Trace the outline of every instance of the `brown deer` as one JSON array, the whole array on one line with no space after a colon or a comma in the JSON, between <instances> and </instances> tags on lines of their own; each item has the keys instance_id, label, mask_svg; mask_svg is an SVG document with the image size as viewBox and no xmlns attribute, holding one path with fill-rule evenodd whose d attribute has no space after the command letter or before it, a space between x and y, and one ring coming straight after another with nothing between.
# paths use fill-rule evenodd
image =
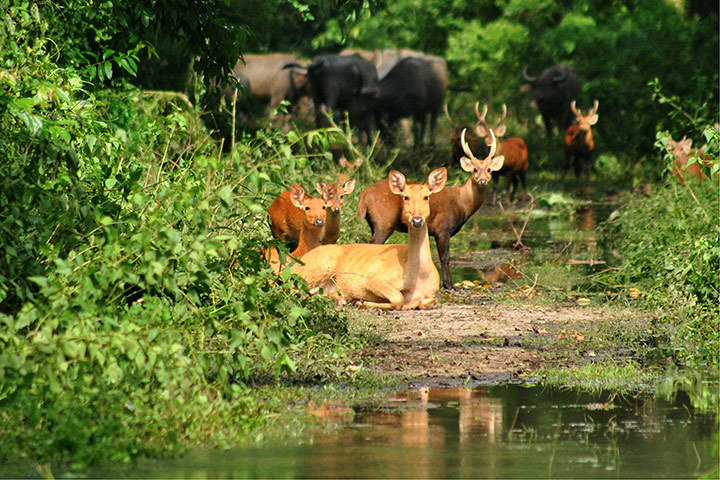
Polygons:
<instances>
[{"instance_id":1,"label":"brown deer","mask_svg":"<svg viewBox=\"0 0 720 480\"><path fill-rule=\"evenodd\" d=\"M598 120L597 112L599 103L596 99L593 106L587 113L583 113L580 109L576 108L576 100L571 101L571 110L574 114L578 125L572 125L568 127L564 139L565 145L564 150L567 168L572 165L577 178L590 163L594 145L593 134L591 128Z\"/></svg>"},{"instance_id":2,"label":"brown deer","mask_svg":"<svg viewBox=\"0 0 720 480\"><path fill-rule=\"evenodd\" d=\"M430 198L440 193L445 186L447 175L445 167L432 171L425 184L409 184L402 173L393 170L385 181L392 195L397 196L401 204L400 212L402 221L409 232L407 244L384 245L368 244L324 245L309 251L302 259L302 264L296 263L292 270L306 280L312 289L323 289L324 293L341 302L360 301L364 307L383 309L400 309L431 308L436 304L439 287L439 276L432 259L428 234L428 219L431 213Z\"/></svg>"},{"instance_id":3,"label":"brown deer","mask_svg":"<svg viewBox=\"0 0 720 480\"><path fill-rule=\"evenodd\" d=\"M500 177L506 177L506 188L510 193L510 186L512 182L512 190L510 194L510 201L514 200L519 177L523 190L523 198L526 198L526 174L528 167L528 149L523 139L519 137L509 137L499 141L497 154L504 156L504 162L502 168L492 174L494 182L492 200L495 205L497 198L497 192L500 187ZM476 128L477 135L485 138L486 142L490 141L490 134L491 129L485 118L487 113L487 104L484 105L483 114L479 113L476 103L476 115L478 119L478 124ZM498 138L502 137L506 132L506 127L503 123L507 115L507 106L503 104L503 112L492 129Z\"/></svg>"},{"instance_id":4,"label":"brown deer","mask_svg":"<svg viewBox=\"0 0 720 480\"><path fill-rule=\"evenodd\" d=\"M450 186L430 197L430 215L427 222L429 234L435 237L442 270L444 288L451 289L452 285L449 263L449 241L462 227L466 222L483 204L487 186L492 178L492 172L500 169L503 164L503 156L494 156L498 145L493 132L491 135L491 145L489 154L482 160L475 157L465 139L465 129L461 134L461 145L465 154L460 160L463 170L470 173L468 180L461 186ZM385 180L381 180L369 187L360 194L357 214L358 219L366 218L372 233L371 243L382 245L395 230L406 232L408 228L403 221L402 212L403 202L391 189Z\"/></svg>"},{"instance_id":5,"label":"brown deer","mask_svg":"<svg viewBox=\"0 0 720 480\"><path fill-rule=\"evenodd\" d=\"M686 173L693 178L700 181L705 180L708 178L700 166L701 161L706 167L710 168L709 156L700 150L692 150L692 146L693 140L685 136L679 141L674 141L671 137L667 149L673 155L673 164L671 171L679 182L684 182ZM700 157L700 162L696 161L688 166L688 161L692 155Z\"/></svg>"},{"instance_id":6,"label":"brown deer","mask_svg":"<svg viewBox=\"0 0 720 480\"><path fill-rule=\"evenodd\" d=\"M345 196L351 193L355 187L355 180L346 180L342 173L338 182L327 185L320 181L316 182L315 187L325 203L327 211L327 220L321 238L321 244L336 243L340 235L340 228L341 210L344 204ZM292 248L297 248L303 219L303 212L292 203L290 191L285 191L274 200L269 209L271 232L275 238L288 242ZM309 195L305 194L306 197L311 198Z\"/></svg>"},{"instance_id":7,"label":"brown deer","mask_svg":"<svg viewBox=\"0 0 720 480\"><path fill-rule=\"evenodd\" d=\"M311 197L305 194L304 189L296 184L292 184L290 190L283 193L288 193L290 204L300 212L302 220L297 247L291 253L292 257L299 258L311 250L321 245L321 239L326 223L327 214L326 203L323 199ZM263 256L270 264L274 272L279 274L284 266L285 262L281 261L279 253L275 247L264 251Z\"/></svg>"}]
</instances>

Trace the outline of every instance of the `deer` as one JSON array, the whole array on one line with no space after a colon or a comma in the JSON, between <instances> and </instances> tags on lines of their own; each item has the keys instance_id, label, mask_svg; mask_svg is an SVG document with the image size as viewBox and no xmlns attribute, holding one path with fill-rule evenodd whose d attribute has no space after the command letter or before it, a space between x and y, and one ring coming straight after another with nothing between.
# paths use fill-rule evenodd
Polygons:
<instances>
[{"instance_id":1,"label":"deer","mask_svg":"<svg viewBox=\"0 0 720 480\"><path fill-rule=\"evenodd\" d=\"M338 182L327 185L325 182L319 181L315 183L316 190L323 200L327 211L327 218L321 237L321 244L336 243L340 235L341 210L344 204L345 196L353 192L355 187L355 180L347 180L344 174L341 174ZM291 248L297 248L299 240L301 227L303 223L303 212L292 203L290 190L280 194L273 202L268 210L270 217L270 228L274 237L289 243Z\"/></svg>"},{"instance_id":2,"label":"deer","mask_svg":"<svg viewBox=\"0 0 720 480\"><path fill-rule=\"evenodd\" d=\"M292 184L290 190L286 192L293 207L299 211L302 218L297 247L291 253L292 257L299 258L308 252L321 245L321 240L326 222L327 215L326 202L320 198L314 198L306 194L303 188L296 184ZM263 256L270 264L274 272L278 274L283 270L284 263L280 258L280 254L276 248L271 248L264 251Z\"/></svg>"},{"instance_id":3,"label":"deer","mask_svg":"<svg viewBox=\"0 0 720 480\"><path fill-rule=\"evenodd\" d=\"M567 128L564 140L565 143L564 152L568 169L571 164L578 179L588 163L589 165L594 147L593 135L591 126L597 123L598 119L597 111L600 102L596 99L592 108L586 114L577 108L575 99L571 103L571 109L578 124L572 125Z\"/></svg>"},{"instance_id":4,"label":"deer","mask_svg":"<svg viewBox=\"0 0 720 480\"><path fill-rule=\"evenodd\" d=\"M506 188L510 193L510 185L512 182L512 190L510 194L510 201L513 202L519 177L523 190L523 198L526 198L526 174L528 167L528 149L523 139L519 137L509 137L499 141L497 154L504 156L504 163L500 170L493 172L494 185L491 203L495 204L497 200L497 191L500 187L500 177L506 177ZM479 122L476 128L477 135L489 142L491 129L486 120L487 107L485 103L482 115L478 110L478 103L474 108ZM503 111L492 130L499 139L506 133L506 127L503 123L507 115L507 105L503 104Z\"/></svg>"},{"instance_id":5,"label":"deer","mask_svg":"<svg viewBox=\"0 0 720 480\"><path fill-rule=\"evenodd\" d=\"M427 222L429 234L435 238L441 265L444 289L453 289L449 265L449 241L463 226L467 221L482 205L485 199L486 189L492 178L492 172L501 169L504 160L503 156L496 156L497 142L493 132L491 135L491 144L489 154L483 159L476 158L466 141L466 129L461 134L461 146L466 156L461 157L460 161L462 169L470 174L466 182L461 186L448 186L440 192L430 197L430 215ZM395 230L406 232L407 228L403 220L402 212L403 202L398 196L394 194L386 181L380 180L360 193L357 214L358 219L365 218L370 226L372 236L370 243L382 245Z\"/></svg>"},{"instance_id":6,"label":"deer","mask_svg":"<svg viewBox=\"0 0 720 480\"><path fill-rule=\"evenodd\" d=\"M671 137L667 149L673 155L673 164L671 171L679 182L684 182L686 173L691 177L699 181L707 180L707 175L701 170L700 161L709 168L708 156L703 152L696 149L693 152L692 147L693 140L685 136L679 141L674 141ZM700 157L699 161L688 165L688 161L692 155Z\"/></svg>"},{"instance_id":7,"label":"deer","mask_svg":"<svg viewBox=\"0 0 720 480\"><path fill-rule=\"evenodd\" d=\"M430 199L442 192L447 181L447 170L443 166L431 172L424 184L408 183L402 172L391 170L385 182L388 191L400 201L400 217L408 232L407 244L348 244L342 245L332 244L319 246L303 256L300 263L293 264L292 271L307 281L312 292L322 289L324 293L340 303L355 302L364 307L390 310L429 309L436 305L440 278L432 259L428 230L428 221L432 209Z\"/></svg>"},{"instance_id":8,"label":"deer","mask_svg":"<svg viewBox=\"0 0 720 480\"><path fill-rule=\"evenodd\" d=\"M453 161L459 161L464 155L460 140L461 132L465 129L467 129L466 140L472 151L477 152L482 155L487 153L487 146L481 140L482 137L478 137L470 127L456 124L451 117L447 107L447 102L444 105L444 113L450 124L451 128L451 135L452 157ZM476 112L478 105L479 101L476 105Z\"/></svg>"}]
</instances>

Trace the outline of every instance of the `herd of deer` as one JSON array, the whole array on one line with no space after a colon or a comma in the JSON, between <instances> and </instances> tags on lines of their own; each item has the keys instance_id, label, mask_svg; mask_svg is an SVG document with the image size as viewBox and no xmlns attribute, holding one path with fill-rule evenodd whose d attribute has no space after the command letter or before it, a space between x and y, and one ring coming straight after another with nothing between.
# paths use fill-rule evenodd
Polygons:
<instances>
[{"instance_id":1,"label":"herd of deer","mask_svg":"<svg viewBox=\"0 0 720 480\"><path fill-rule=\"evenodd\" d=\"M489 152L481 158L476 157L466 139L467 129L463 129L459 137L459 143L464 155L459 159L462 169L470 174L464 185L446 187L447 171L444 167L432 171L424 184L409 183L401 172L391 170L387 179L379 181L359 194L357 218L368 220L372 233L371 243L336 245L340 232L340 214L346 196L353 192L356 183L343 177L333 184L315 183L318 198L311 197L301 186L296 184L276 198L269 209L272 235L288 243L292 249L291 256L299 260L290 266L293 272L305 279L313 292L322 291L340 303L353 302L365 307L384 309L426 309L435 306L441 279L431 257L429 234L435 237L441 264L444 288L452 288L449 266L449 241L484 202L486 190L494 172L501 172L503 166L515 169L509 158L500 154L501 147L492 129L487 126L483 117L483 130L477 129L476 134L489 137ZM277 274L287 266L277 249L268 249L263 254ZM382 245L395 230L408 232L408 242L403 244ZM527 169L527 152L525 148L523 159Z\"/></svg>"},{"instance_id":2,"label":"herd of deer","mask_svg":"<svg viewBox=\"0 0 720 480\"><path fill-rule=\"evenodd\" d=\"M320 290L341 304L351 302L365 307L383 309L428 309L436 304L441 279L431 257L429 235L435 238L440 261L444 288L452 288L449 261L449 241L484 203L488 185L494 178L493 204L500 176L504 176L512 200L520 180L525 194L529 152L522 138L512 137L497 141L507 130L503 123L507 114L506 105L492 128L487 120L487 104L481 111L477 102L474 109L479 122L473 127L455 125L445 107L445 112L452 126L453 157L469 175L463 186L446 186L447 172L444 167L431 171L425 184L408 183L404 174L391 170L388 177L373 184L359 195L357 218L367 220L372 233L371 243L336 245L340 232L340 215L346 196L354 191L356 182L343 176L335 183L316 182L315 187L319 197L315 199L296 183L275 199L268 211L273 236L289 244L294 262L288 268L306 280L314 294ZM569 166L579 175L588 164L594 145L591 126L597 122L599 101L595 100L592 108L585 112L577 108L574 100L571 105L577 124L567 127L564 152ZM673 172L681 181L690 152L690 142L684 139L679 142L672 141L668 148L675 154L676 162ZM262 253L277 274L288 265L275 248ZM383 245L394 231L408 232L407 244ZM704 175L699 168L687 168L687 173L700 178Z\"/></svg>"}]
</instances>

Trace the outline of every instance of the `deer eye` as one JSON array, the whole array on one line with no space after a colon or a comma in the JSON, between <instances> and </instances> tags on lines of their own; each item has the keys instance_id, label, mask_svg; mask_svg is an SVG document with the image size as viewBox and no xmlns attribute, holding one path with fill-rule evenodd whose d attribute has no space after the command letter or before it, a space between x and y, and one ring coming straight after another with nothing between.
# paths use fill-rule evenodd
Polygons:
<instances>
[{"instance_id":1,"label":"deer eye","mask_svg":"<svg viewBox=\"0 0 720 480\"><path fill-rule=\"evenodd\" d=\"M309 205L308 207L307 205L305 208L306 211L309 211L310 209Z\"/></svg>"},{"instance_id":2,"label":"deer eye","mask_svg":"<svg viewBox=\"0 0 720 480\"><path fill-rule=\"evenodd\" d=\"M488 167L487 170L489 172L491 172L491 168Z\"/></svg>"},{"instance_id":3,"label":"deer eye","mask_svg":"<svg viewBox=\"0 0 720 480\"><path fill-rule=\"evenodd\" d=\"M424 197L424 201L428 201L429 200L429 196L427 195L425 196Z\"/></svg>"},{"instance_id":4,"label":"deer eye","mask_svg":"<svg viewBox=\"0 0 720 480\"><path fill-rule=\"evenodd\" d=\"M340 197L338 198L343 199L344 197L344 195L340 195Z\"/></svg>"},{"instance_id":5,"label":"deer eye","mask_svg":"<svg viewBox=\"0 0 720 480\"><path fill-rule=\"evenodd\" d=\"M478 172L478 169L476 168L475 167L473 171L476 173Z\"/></svg>"},{"instance_id":6,"label":"deer eye","mask_svg":"<svg viewBox=\"0 0 720 480\"><path fill-rule=\"evenodd\" d=\"M410 197L409 199L409 196L404 196L403 199L405 201L409 201Z\"/></svg>"}]
</instances>

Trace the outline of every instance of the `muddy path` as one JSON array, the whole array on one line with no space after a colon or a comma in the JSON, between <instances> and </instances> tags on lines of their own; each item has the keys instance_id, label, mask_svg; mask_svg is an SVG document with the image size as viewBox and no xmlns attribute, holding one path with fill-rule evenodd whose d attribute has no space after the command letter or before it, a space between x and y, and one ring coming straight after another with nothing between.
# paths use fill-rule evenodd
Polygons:
<instances>
[{"instance_id":1,"label":"muddy path","mask_svg":"<svg viewBox=\"0 0 720 480\"><path fill-rule=\"evenodd\" d=\"M570 366L595 359L598 354L593 343L585 339L604 324L627 316L628 312L589 306L580 306L573 302L547 303L498 301L481 292L461 291L452 293L452 300L442 302L437 309L423 311L363 312L353 320L353 328L370 334L374 339L363 354L363 361L379 375L393 377L403 383L431 385L456 385L460 382L485 383L501 383L526 379L541 367Z\"/></svg>"}]
</instances>

